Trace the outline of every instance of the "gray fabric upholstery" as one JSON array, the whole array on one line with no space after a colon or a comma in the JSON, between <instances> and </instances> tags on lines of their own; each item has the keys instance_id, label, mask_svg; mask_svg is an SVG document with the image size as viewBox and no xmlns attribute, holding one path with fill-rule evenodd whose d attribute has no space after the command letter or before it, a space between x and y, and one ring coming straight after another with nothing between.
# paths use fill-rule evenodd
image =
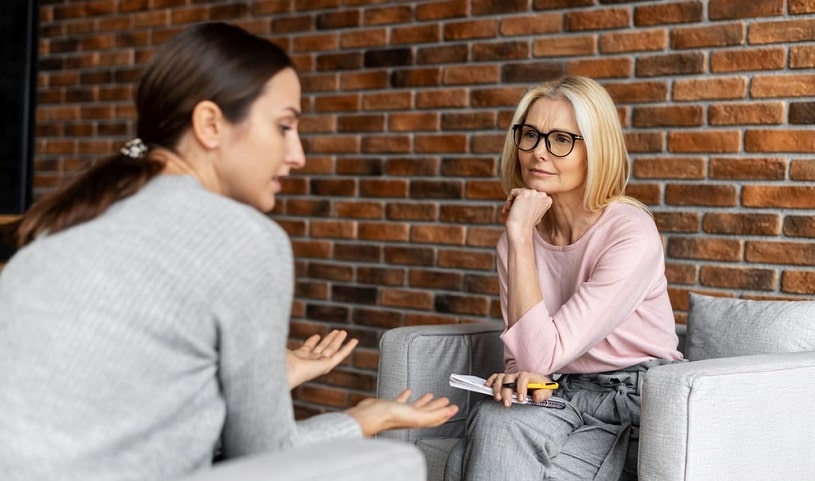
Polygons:
<instances>
[{"instance_id":1,"label":"gray fabric upholstery","mask_svg":"<svg viewBox=\"0 0 815 481\"><path fill-rule=\"evenodd\" d=\"M815 459L812 447L815 443L815 412L812 408L812 399L815 393L809 380L815 379L815 352L771 354L703 360L653 368L646 374L643 391L639 452L639 481L720 481L725 480L802 481L815 479Z\"/></svg>"},{"instance_id":2,"label":"gray fabric upholstery","mask_svg":"<svg viewBox=\"0 0 815 481\"><path fill-rule=\"evenodd\" d=\"M685 354L688 359L693 360L766 353L775 353L809 351L815 350L815 301L768 301L746 300L707 296L691 293L689 306L687 348Z\"/></svg>"},{"instance_id":3,"label":"gray fabric upholstery","mask_svg":"<svg viewBox=\"0 0 815 481\"><path fill-rule=\"evenodd\" d=\"M460 409L456 416L440 427L430 429L385 431L378 436L385 438L392 438L416 444L424 454L427 463L428 481L441 481L449 451L464 431L464 424L470 409L483 395L449 387L449 375L453 373L474 374L481 376L503 370L503 347L499 337L504 325L497 323L482 323L403 327L386 331L380 342L380 358L377 393L377 397L392 398L408 387L412 390L414 398L426 392L449 397Z\"/></svg>"},{"instance_id":4,"label":"gray fabric upholstery","mask_svg":"<svg viewBox=\"0 0 815 481\"><path fill-rule=\"evenodd\" d=\"M750 301L692 295L686 339L684 326L677 325L681 348L700 360L652 368L645 376L640 434L639 481L808 480L815 479L815 460L811 446L815 445L815 411L810 407L815 392L808 381L815 378L815 312L815 301ZM409 327L390 330L383 336L380 346L379 396L391 397L410 387L416 395L429 391L450 396L463 411L444 426L435 429L382 433L416 444L426 456L429 481L441 481L447 454L461 434L470 405L484 396L455 391L447 385L450 372L482 375L503 369L500 323Z\"/></svg>"},{"instance_id":5,"label":"gray fabric upholstery","mask_svg":"<svg viewBox=\"0 0 815 481\"><path fill-rule=\"evenodd\" d=\"M356 439L336 441L305 447L300 447L259 456L234 460L217 465L212 469L184 478L177 481L281 481L285 480L300 481L370 481L377 480L400 481L426 481L426 469L422 454L417 448L405 443L389 440Z\"/></svg>"}]
</instances>

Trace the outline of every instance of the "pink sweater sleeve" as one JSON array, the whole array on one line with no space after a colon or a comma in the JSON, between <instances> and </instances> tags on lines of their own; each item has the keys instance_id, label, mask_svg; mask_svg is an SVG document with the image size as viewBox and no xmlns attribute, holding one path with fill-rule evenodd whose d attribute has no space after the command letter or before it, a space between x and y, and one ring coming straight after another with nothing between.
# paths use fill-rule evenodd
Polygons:
<instances>
[{"instance_id":1,"label":"pink sweater sleeve","mask_svg":"<svg viewBox=\"0 0 815 481\"><path fill-rule=\"evenodd\" d=\"M505 346L505 360L507 372L526 370L545 374L606 371L618 369L656 358L677 359L682 357L676 350L678 340L675 333L673 312L668 298L661 239L654 223L648 214L636 207L626 204L612 204L594 226L573 245L562 247L548 245L537 233L535 239L535 258L543 300L527 312L501 336ZM498 245L498 270L502 309L506 320L507 273L506 269L507 239L503 235Z\"/></svg>"}]
</instances>

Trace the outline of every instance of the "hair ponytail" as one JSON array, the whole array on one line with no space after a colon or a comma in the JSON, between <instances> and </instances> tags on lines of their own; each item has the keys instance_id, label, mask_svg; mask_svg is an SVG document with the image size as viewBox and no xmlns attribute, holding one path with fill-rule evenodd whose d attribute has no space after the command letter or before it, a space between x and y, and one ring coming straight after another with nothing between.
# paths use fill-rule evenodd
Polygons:
<instances>
[{"instance_id":1,"label":"hair ponytail","mask_svg":"<svg viewBox=\"0 0 815 481\"><path fill-rule=\"evenodd\" d=\"M163 162L147 157L133 157L123 153L102 160L62 188L47 196L32 206L21 219L17 232L16 240L18 247L23 247L44 233L54 234L70 227L92 219L98 216L114 203L135 193L144 185L161 171L164 166Z\"/></svg>"}]
</instances>

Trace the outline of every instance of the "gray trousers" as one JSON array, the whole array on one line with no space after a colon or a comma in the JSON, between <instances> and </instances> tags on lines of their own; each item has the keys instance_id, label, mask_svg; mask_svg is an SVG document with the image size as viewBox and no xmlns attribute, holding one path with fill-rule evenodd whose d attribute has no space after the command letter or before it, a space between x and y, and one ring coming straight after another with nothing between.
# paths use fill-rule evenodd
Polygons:
<instances>
[{"instance_id":1,"label":"gray trousers","mask_svg":"<svg viewBox=\"0 0 815 481\"><path fill-rule=\"evenodd\" d=\"M567 401L565 410L515 404L508 408L490 398L486 399L473 410L467 422L465 438L455 446L448 459L445 476L446 481L549 480L563 481L582 480L612 481L637 479L637 443L641 401L640 390L644 372L652 366L673 361L654 360L618 372L582 375L567 375L560 378L561 388L555 393L556 397Z\"/></svg>"}]
</instances>

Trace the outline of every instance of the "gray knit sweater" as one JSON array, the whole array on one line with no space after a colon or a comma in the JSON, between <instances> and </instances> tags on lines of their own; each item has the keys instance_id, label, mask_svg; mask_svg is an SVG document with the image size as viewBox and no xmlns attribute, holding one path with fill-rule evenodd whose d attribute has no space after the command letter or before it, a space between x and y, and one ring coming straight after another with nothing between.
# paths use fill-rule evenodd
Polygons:
<instances>
[{"instance_id":1,"label":"gray knit sweater","mask_svg":"<svg viewBox=\"0 0 815 481\"><path fill-rule=\"evenodd\" d=\"M159 176L133 196L114 205L99 218L51 236L43 236L17 253L0 274L0 480L165 480L209 466L218 443L228 458L342 437L361 437L359 425L347 415L334 412L295 423L285 369L285 350L293 288L293 263L289 239L279 226L254 209L208 191L189 176Z\"/></svg>"}]
</instances>

